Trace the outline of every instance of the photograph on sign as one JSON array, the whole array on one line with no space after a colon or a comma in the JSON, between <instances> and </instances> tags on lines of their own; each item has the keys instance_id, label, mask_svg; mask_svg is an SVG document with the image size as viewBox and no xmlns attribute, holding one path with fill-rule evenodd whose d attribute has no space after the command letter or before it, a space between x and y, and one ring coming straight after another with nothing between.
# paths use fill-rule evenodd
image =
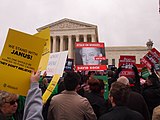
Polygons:
<instances>
[{"instance_id":1,"label":"photograph on sign","mask_svg":"<svg viewBox=\"0 0 160 120\"><path fill-rule=\"evenodd\" d=\"M92 42L76 42L75 45L75 58L76 70L106 70L106 59L105 54L104 43Z\"/></svg>"}]
</instances>

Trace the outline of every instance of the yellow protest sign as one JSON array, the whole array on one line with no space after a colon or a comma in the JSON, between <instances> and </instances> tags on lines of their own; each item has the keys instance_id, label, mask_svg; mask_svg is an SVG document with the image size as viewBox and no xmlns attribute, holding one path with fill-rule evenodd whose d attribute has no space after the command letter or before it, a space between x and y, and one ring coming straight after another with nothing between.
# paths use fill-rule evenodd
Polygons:
<instances>
[{"instance_id":1,"label":"yellow protest sign","mask_svg":"<svg viewBox=\"0 0 160 120\"><path fill-rule=\"evenodd\" d=\"M11 29L9 29L9 30L5 44L0 58L0 74L1 72L0 79L0 90L4 90L9 92L26 96L30 86L30 82L31 70L37 70L40 61L44 46L45 42L45 39L44 39L31 35L21 32Z\"/></svg>"},{"instance_id":2,"label":"yellow protest sign","mask_svg":"<svg viewBox=\"0 0 160 120\"><path fill-rule=\"evenodd\" d=\"M43 103L47 103L46 102L50 96L52 92L56 86L60 77L60 74L55 74L52 79L45 92L42 97Z\"/></svg>"},{"instance_id":3,"label":"yellow protest sign","mask_svg":"<svg viewBox=\"0 0 160 120\"><path fill-rule=\"evenodd\" d=\"M48 60L50 55L50 30L51 29L47 28L34 35L35 36L42 38L46 40L45 43L42 55L39 66L40 71L46 70L47 64L48 64Z\"/></svg>"}]
</instances>

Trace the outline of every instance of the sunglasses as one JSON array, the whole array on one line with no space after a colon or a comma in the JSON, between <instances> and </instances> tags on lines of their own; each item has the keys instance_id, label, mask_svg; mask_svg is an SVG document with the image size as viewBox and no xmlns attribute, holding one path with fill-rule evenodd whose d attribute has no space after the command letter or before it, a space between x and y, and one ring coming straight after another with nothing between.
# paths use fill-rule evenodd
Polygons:
<instances>
[{"instance_id":1,"label":"sunglasses","mask_svg":"<svg viewBox=\"0 0 160 120\"><path fill-rule=\"evenodd\" d=\"M9 102L5 102L5 103L9 103L11 105L15 105L13 104L18 103L18 100L13 100Z\"/></svg>"}]
</instances>

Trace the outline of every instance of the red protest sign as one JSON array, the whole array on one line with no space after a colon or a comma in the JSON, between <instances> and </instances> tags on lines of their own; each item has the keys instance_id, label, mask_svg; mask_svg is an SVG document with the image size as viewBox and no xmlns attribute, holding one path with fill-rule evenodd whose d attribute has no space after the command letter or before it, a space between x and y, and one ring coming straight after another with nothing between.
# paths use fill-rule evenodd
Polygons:
<instances>
[{"instance_id":1,"label":"red protest sign","mask_svg":"<svg viewBox=\"0 0 160 120\"><path fill-rule=\"evenodd\" d=\"M135 64L137 68L138 72L141 72L142 68L144 68L146 66L142 64Z\"/></svg>"},{"instance_id":2,"label":"red protest sign","mask_svg":"<svg viewBox=\"0 0 160 120\"><path fill-rule=\"evenodd\" d=\"M122 66L127 69L132 69L132 66L136 63L136 59L135 56L120 56L119 62L119 66Z\"/></svg>"},{"instance_id":3,"label":"red protest sign","mask_svg":"<svg viewBox=\"0 0 160 120\"><path fill-rule=\"evenodd\" d=\"M83 71L88 70L105 70L107 69L106 64L106 59L105 54L104 43L94 42L76 42L75 45L75 60L76 70L85 70Z\"/></svg>"},{"instance_id":4,"label":"red protest sign","mask_svg":"<svg viewBox=\"0 0 160 120\"><path fill-rule=\"evenodd\" d=\"M148 52L141 60L141 63L145 65L147 68L151 69L152 66L154 66L156 70L156 71L160 71L160 52L154 48Z\"/></svg>"},{"instance_id":5,"label":"red protest sign","mask_svg":"<svg viewBox=\"0 0 160 120\"><path fill-rule=\"evenodd\" d=\"M132 69L133 65L136 63L136 59L135 56L130 56L124 55L122 56L121 54L119 61L119 66L123 66L121 67L124 68L120 74L120 76L133 77L134 77L134 73Z\"/></svg>"}]
</instances>

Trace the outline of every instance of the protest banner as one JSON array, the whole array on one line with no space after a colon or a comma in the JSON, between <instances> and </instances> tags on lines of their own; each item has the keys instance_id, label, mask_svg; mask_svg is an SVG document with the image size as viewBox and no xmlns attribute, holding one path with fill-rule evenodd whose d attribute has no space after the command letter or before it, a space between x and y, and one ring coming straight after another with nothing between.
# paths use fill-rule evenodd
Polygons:
<instances>
[{"instance_id":1,"label":"protest banner","mask_svg":"<svg viewBox=\"0 0 160 120\"><path fill-rule=\"evenodd\" d=\"M47 67L50 54L50 30L51 29L47 28L34 35L35 36L45 39L45 42L43 51L39 66L40 71L46 70Z\"/></svg>"},{"instance_id":2,"label":"protest banner","mask_svg":"<svg viewBox=\"0 0 160 120\"><path fill-rule=\"evenodd\" d=\"M134 73L132 69L133 65L134 65L136 64L136 60L135 56L121 55L119 61L119 67L122 66L123 70L121 71L120 76L124 76L133 78L134 77Z\"/></svg>"},{"instance_id":3,"label":"protest banner","mask_svg":"<svg viewBox=\"0 0 160 120\"><path fill-rule=\"evenodd\" d=\"M59 74L55 74L53 77L46 90L42 97L43 104L45 104L48 99L52 93L56 86L59 80L60 76Z\"/></svg>"},{"instance_id":4,"label":"protest banner","mask_svg":"<svg viewBox=\"0 0 160 120\"><path fill-rule=\"evenodd\" d=\"M9 30L5 44L0 58L0 74L1 72L0 79L0 90L3 90L12 93L18 94L24 96L26 96L30 86L30 81L31 71L33 70L37 70L41 57L45 42L45 40L22 32L11 29L9 29Z\"/></svg>"},{"instance_id":5,"label":"protest banner","mask_svg":"<svg viewBox=\"0 0 160 120\"><path fill-rule=\"evenodd\" d=\"M55 74L60 74L61 77L63 74L64 69L68 53L68 51L63 51L61 52L51 53L49 59L46 71L47 72L47 76L53 76Z\"/></svg>"},{"instance_id":6,"label":"protest banner","mask_svg":"<svg viewBox=\"0 0 160 120\"><path fill-rule=\"evenodd\" d=\"M141 64L135 64L135 66L136 66L139 73L143 70L141 69L145 67L145 65Z\"/></svg>"},{"instance_id":7,"label":"protest banner","mask_svg":"<svg viewBox=\"0 0 160 120\"><path fill-rule=\"evenodd\" d=\"M76 42L75 45L75 55L76 59L75 60L76 68L77 72L79 70L83 71L88 70L105 70L107 69L106 64L106 59L105 54L104 43L92 42Z\"/></svg>"},{"instance_id":8,"label":"protest banner","mask_svg":"<svg viewBox=\"0 0 160 120\"><path fill-rule=\"evenodd\" d=\"M51 53L49 58L48 65L46 71L47 72L47 76L53 76L53 77L50 83L42 97L43 103L47 103L46 102L52 93L55 88L57 84L59 79L63 74L64 69L67 57L68 51L65 51L61 52Z\"/></svg>"},{"instance_id":9,"label":"protest banner","mask_svg":"<svg viewBox=\"0 0 160 120\"><path fill-rule=\"evenodd\" d=\"M104 99L107 100L108 98L109 93L108 82L108 77L106 76L94 76L94 78L98 79L103 80L105 86L104 87L104 91L105 89L104 94Z\"/></svg>"},{"instance_id":10,"label":"protest banner","mask_svg":"<svg viewBox=\"0 0 160 120\"><path fill-rule=\"evenodd\" d=\"M149 69L148 71L147 67L143 67L145 68L142 68L141 72L141 76L145 79L147 79L150 74Z\"/></svg>"},{"instance_id":11,"label":"protest banner","mask_svg":"<svg viewBox=\"0 0 160 120\"><path fill-rule=\"evenodd\" d=\"M153 65L156 71L160 71L160 52L154 48L148 52L141 60L141 63L145 65L148 69L152 69L151 68Z\"/></svg>"}]
</instances>

